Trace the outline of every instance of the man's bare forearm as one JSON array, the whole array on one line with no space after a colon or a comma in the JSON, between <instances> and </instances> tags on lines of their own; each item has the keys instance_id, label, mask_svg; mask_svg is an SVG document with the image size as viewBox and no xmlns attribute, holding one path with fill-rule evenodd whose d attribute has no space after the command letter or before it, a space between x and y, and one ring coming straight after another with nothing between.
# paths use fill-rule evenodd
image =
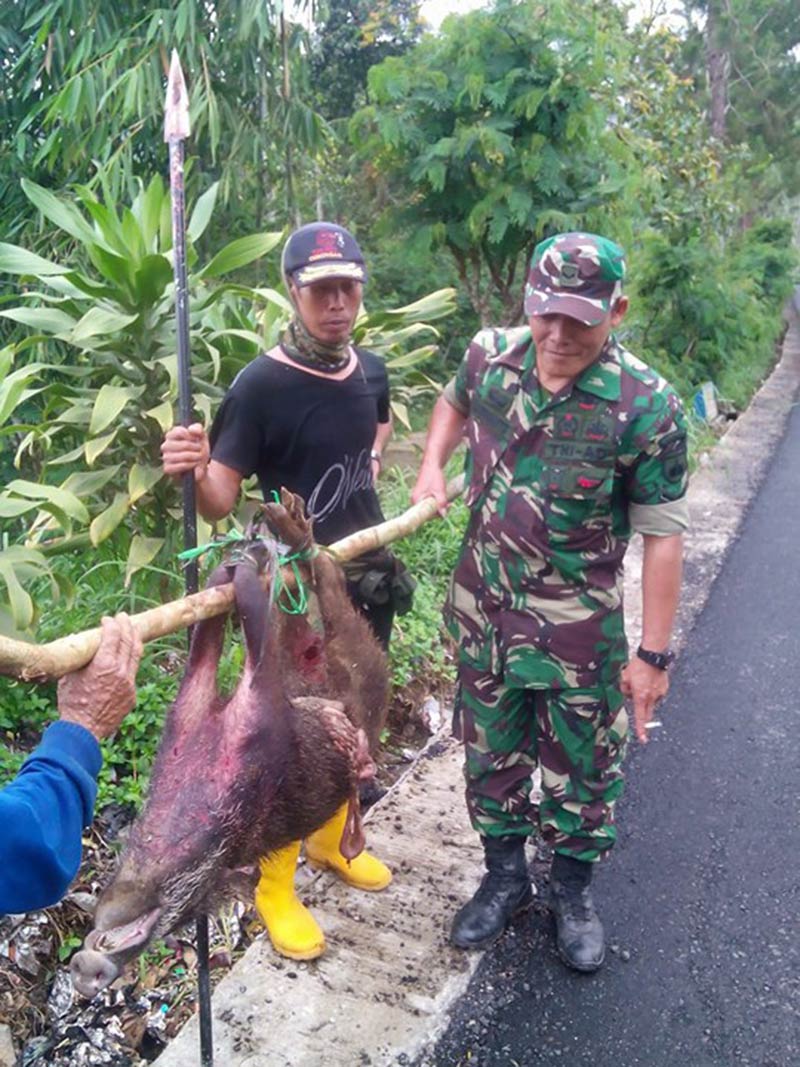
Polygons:
<instances>
[{"instance_id":1,"label":"man's bare forearm","mask_svg":"<svg viewBox=\"0 0 800 1067\"><path fill-rule=\"evenodd\" d=\"M676 534L668 536L644 535L643 540L642 584L643 614L641 643L645 648L655 651L661 651L669 645L680 596L683 554L683 535Z\"/></svg>"},{"instance_id":2,"label":"man's bare forearm","mask_svg":"<svg viewBox=\"0 0 800 1067\"><path fill-rule=\"evenodd\" d=\"M208 465L205 474L196 484L196 502L201 515L208 521L217 521L228 515L233 509L237 500L242 478L239 473L213 460Z\"/></svg>"},{"instance_id":3,"label":"man's bare forearm","mask_svg":"<svg viewBox=\"0 0 800 1067\"><path fill-rule=\"evenodd\" d=\"M391 419L385 423L378 423L377 426L373 447L374 450L381 454L389 440L391 439L393 431L393 423Z\"/></svg>"}]
</instances>

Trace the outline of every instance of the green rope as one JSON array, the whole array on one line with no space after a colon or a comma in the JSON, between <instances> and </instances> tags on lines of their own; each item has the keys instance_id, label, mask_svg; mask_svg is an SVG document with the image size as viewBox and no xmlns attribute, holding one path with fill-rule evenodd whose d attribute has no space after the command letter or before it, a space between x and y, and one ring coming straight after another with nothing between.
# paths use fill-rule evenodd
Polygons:
<instances>
[{"instance_id":1,"label":"green rope","mask_svg":"<svg viewBox=\"0 0 800 1067\"><path fill-rule=\"evenodd\" d=\"M275 601L280 610L287 614L296 615L305 614L308 607L308 600L305 585L300 577L299 570L296 560L301 557L301 553L280 559L281 566L290 565L295 579L296 595L284 580L280 570L276 573L276 594Z\"/></svg>"},{"instance_id":2,"label":"green rope","mask_svg":"<svg viewBox=\"0 0 800 1067\"><path fill-rule=\"evenodd\" d=\"M275 581L276 594L275 601L280 610L287 614L299 615L305 614L308 608L308 597L305 585L300 576L298 561L312 560L317 550L313 547L286 555L278 555L279 568L290 565L295 580L296 594L285 582L279 569L276 574ZM224 538L218 538L192 549L184 550L176 556L180 562L188 562L206 554L218 556L231 545L248 539L234 527ZM277 493L272 492L277 502Z\"/></svg>"},{"instance_id":3,"label":"green rope","mask_svg":"<svg viewBox=\"0 0 800 1067\"><path fill-rule=\"evenodd\" d=\"M211 553L218 554L234 542L244 540L244 536L241 532L234 528L223 538L217 538L203 545L190 549L184 550L177 555L178 561L187 562L193 560L207 553Z\"/></svg>"}]
</instances>

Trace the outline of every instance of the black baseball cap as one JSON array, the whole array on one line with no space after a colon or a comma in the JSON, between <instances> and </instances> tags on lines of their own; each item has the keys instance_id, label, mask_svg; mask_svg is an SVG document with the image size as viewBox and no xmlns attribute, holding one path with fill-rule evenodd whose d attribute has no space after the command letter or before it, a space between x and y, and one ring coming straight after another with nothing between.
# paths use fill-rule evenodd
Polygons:
<instances>
[{"instance_id":1,"label":"black baseball cap","mask_svg":"<svg viewBox=\"0 0 800 1067\"><path fill-rule=\"evenodd\" d=\"M365 283L367 276L363 255L353 235L346 229L336 224L324 221L319 221L302 226L289 236L282 252L282 275L300 288L326 278L348 278Z\"/></svg>"}]
</instances>

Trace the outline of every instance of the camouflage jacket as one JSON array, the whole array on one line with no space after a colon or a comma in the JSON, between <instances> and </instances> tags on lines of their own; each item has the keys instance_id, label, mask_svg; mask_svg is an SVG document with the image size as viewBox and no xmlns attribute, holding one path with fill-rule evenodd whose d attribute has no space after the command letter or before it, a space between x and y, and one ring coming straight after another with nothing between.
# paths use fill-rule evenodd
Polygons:
<instances>
[{"instance_id":1,"label":"camouflage jacket","mask_svg":"<svg viewBox=\"0 0 800 1067\"><path fill-rule=\"evenodd\" d=\"M486 330L474 339L445 395L467 418L466 493L470 517L444 616L464 658L480 669L505 677L508 684L542 689L614 685L627 656L622 607L622 563L632 528L666 536L686 527L685 500L687 480L685 420L678 397L665 380L610 338L601 356L568 387L553 396L539 386L530 332L527 327L514 330Z\"/></svg>"}]
</instances>

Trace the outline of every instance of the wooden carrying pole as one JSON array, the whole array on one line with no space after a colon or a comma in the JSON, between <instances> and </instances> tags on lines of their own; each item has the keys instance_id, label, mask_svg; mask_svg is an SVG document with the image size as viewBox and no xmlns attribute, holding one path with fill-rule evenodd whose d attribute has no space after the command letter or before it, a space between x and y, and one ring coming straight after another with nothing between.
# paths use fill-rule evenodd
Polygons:
<instances>
[{"instance_id":1,"label":"wooden carrying pole","mask_svg":"<svg viewBox=\"0 0 800 1067\"><path fill-rule=\"evenodd\" d=\"M0 674L28 681L40 682L58 678L87 664L95 654L100 640L100 628L98 627L38 645L0 636ZM231 610L234 600L232 582L181 598L132 616L131 620L145 643ZM340 562L353 559L370 550L387 545L412 533L438 513L433 498L427 498L395 518L356 532L328 547ZM458 476L447 484L447 500L453 500L462 493L464 476ZM291 574L287 569L285 576L287 581L291 581Z\"/></svg>"}]
</instances>

